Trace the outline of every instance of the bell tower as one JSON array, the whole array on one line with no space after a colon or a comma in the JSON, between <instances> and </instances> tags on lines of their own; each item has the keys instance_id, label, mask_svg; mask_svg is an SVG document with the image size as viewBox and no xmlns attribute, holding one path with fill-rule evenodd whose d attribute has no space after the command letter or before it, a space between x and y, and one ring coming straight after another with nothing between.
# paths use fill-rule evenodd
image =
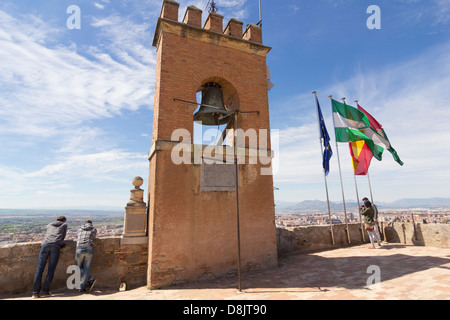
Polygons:
<instances>
[{"instance_id":1,"label":"bell tower","mask_svg":"<svg viewBox=\"0 0 450 320\"><path fill-rule=\"evenodd\" d=\"M154 288L167 286L178 283L233 274L242 271L275 267L277 263L273 185L271 170L271 152L266 56L270 48L262 44L261 28L254 24L249 24L243 32L243 22L231 18L223 29L223 16L211 11L202 27L202 11L194 6L187 7L182 21L178 21L179 4L173 0L164 0L156 28L153 43L157 51L157 57L152 147L149 153L148 224L149 247L148 286ZM202 121L203 125L213 128L227 123L222 139L228 134L230 145L207 146L193 143L193 127L194 121ZM201 91L202 102L198 104L197 95Z\"/></svg>"}]
</instances>

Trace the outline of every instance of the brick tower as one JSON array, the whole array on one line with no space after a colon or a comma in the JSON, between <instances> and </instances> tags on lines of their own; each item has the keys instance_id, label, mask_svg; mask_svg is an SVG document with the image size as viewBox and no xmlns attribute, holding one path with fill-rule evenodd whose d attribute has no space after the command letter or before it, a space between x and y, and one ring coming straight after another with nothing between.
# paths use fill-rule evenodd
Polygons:
<instances>
[{"instance_id":1,"label":"brick tower","mask_svg":"<svg viewBox=\"0 0 450 320\"><path fill-rule=\"evenodd\" d=\"M266 57L270 49L262 44L261 28L251 23L243 33L243 23L232 18L223 30L223 17L211 11L202 28L202 11L194 6L188 6L182 22L178 21L179 4L172 0L164 0L153 40L157 56L152 147L149 153L150 166L148 196L149 221L148 226L149 245L148 286L152 288L167 286L172 284L236 273L238 262L238 244L235 166L231 164L205 164L204 153L207 146L193 144L193 114L196 109L197 94L208 83L214 82L222 88L224 104L227 110L240 112L235 123L244 133L256 132L258 139L269 140L260 133L269 130L268 87ZM271 174L260 174L265 169L270 171L270 140L255 150L269 156L256 156L248 139L237 145L244 159L238 166L240 245L241 265L243 271L277 266L277 258L274 211L273 178ZM231 154L234 146L219 146L211 154L218 158ZM181 149L184 160L180 163L173 160L173 154L179 155ZM199 155L204 160L194 161Z\"/></svg>"}]
</instances>

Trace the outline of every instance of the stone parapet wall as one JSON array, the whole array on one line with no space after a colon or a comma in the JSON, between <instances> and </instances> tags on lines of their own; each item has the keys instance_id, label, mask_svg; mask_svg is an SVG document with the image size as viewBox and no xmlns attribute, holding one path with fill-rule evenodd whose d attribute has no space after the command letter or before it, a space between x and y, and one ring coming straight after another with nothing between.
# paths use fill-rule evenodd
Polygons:
<instances>
[{"instance_id":1,"label":"stone parapet wall","mask_svg":"<svg viewBox=\"0 0 450 320\"><path fill-rule=\"evenodd\" d=\"M385 232L389 242L406 244L410 245L414 245L438 247L450 247L450 224L429 224L417 223L413 224L412 222L404 223L406 222L396 222L385 226Z\"/></svg>"},{"instance_id":2,"label":"stone parapet wall","mask_svg":"<svg viewBox=\"0 0 450 320\"><path fill-rule=\"evenodd\" d=\"M95 287L106 288L118 288L122 282L126 283L128 288L142 286L146 284L146 280L148 253L148 244L121 244L121 237L106 238L96 239L94 243L95 247L94 256L91 269L91 273L98 281ZM41 243L20 243L0 246L0 294L22 293L27 292L31 294L34 277L36 271L38 255L40 250ZM62 249L51 287L54 290L63 288L67 288L66 282L72 273L66 273L69 266L74 264L76 242L72 241L65 241L66 247ZM44 281L47 271L47 267L41 280Z\"/></svg>"},{"instance_id":3,"label":"stone parapet wall","mask_svg":"<svg viewBox=\"0 0 450 320\"><path fill-rule=\"evenodd\" d=\"M331 230L330 225L316 226L305 226L281 228L277 228L277 239L278 255L281 256L284 254L295 251L306 252L321 250L327 250L348 245L361 244L369 241L368 233L364 232L364 242L359 223L348 223L349 231L350 243L349 243L345 224L337 224L333 225L334 245L332 241Z\"/></svg>"},{"instance_id":4,"label":"stone parapet wall","mask_svg":"<svg viewBox=\"0 0 450 320\"><path fill-rule=\"evenodd\" d=\"M333 229L335 244L332 243L330 226L305 226L285 228L277 228L277 239L278 255L281 256L284 254L295 251L302 252L308 252L322 250L328 250L348 245L355 245L369 242L368 234L364 231L364 242L359 223L349 223L350 243L347 241L346 224L341 224L333 225ZM413 223L397 223L383 223L380 229L382 239L390 243L401 243L409 245L415 245L437 247L450 247L450 224L415 224L415 232Z\"/></svg>"}]
</instances>

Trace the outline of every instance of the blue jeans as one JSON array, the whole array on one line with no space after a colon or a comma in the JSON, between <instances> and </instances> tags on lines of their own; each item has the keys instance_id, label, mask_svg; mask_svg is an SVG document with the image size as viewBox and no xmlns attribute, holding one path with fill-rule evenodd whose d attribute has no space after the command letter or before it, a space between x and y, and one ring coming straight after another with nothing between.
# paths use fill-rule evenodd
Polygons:
<instances>
[{"instance_id":1,"label":"blue jeans","mask_svg":"<svg viewBox=\"0 0 450 320\"><path fill-rule=\"evenodd\" d=\"M76 250L75 263L80 269L81 275L80 273L81 278L80 285L80 290L84 289L86 285L86 283L94 279L94 277L90 274L90 270L94 252L94 248L92 247L88 247L84 248L77 248Z\"/></svg>"},{"instance_id":2,"label":"blue jeans","mask_svg":"<svg viewBox=\"0 0 450 320\"><path fill-rule=\"evenodd\" d=\"M60 252L60 244L42 244L40 252L38 258L37 269L34 280L33 289L33 294L39 294L41 290L42 275L46 266L47 260L49 260L47 276L46 276L42 292L49 293L50 287L59 258Z\"/></svg>"}]
</instances>

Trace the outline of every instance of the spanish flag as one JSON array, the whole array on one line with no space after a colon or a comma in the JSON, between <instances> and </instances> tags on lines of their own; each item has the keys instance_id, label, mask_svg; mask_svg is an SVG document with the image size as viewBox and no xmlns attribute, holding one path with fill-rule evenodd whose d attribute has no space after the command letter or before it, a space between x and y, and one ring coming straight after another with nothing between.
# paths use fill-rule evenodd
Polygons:
<instances>
[{"instance_id":1,"label":"spanish flag","mask_svg":"<svg viewBox=\"0 0 450 320\"><path fill-rule=\"evenodd\" d=\"M352 158L353 170L355 175L367 175L371 160L373 156L372 152L370 148L364 140L360 140L352 142L349 143L351 158Z\"/></svg>"}]
</instances>

